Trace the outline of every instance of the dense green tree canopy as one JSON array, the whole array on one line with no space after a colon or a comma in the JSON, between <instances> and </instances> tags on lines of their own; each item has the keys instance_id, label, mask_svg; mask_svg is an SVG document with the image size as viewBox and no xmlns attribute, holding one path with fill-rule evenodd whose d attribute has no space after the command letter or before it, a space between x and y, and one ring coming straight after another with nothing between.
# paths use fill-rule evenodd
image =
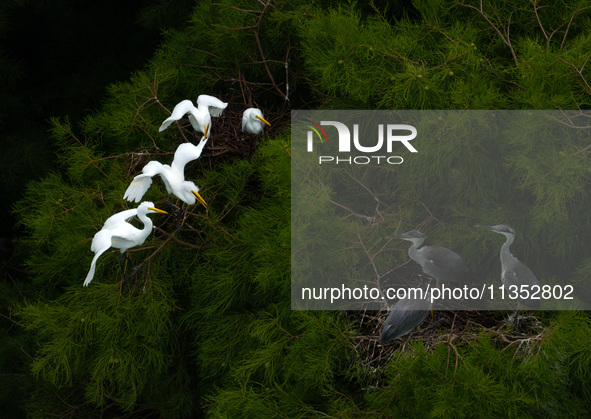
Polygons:
<instances>
[{"instance_id":1,"label":"dense green tree canopy","mask_svg":"<svg viewBox=\"0 0 591 419\"><path fill-rule=\"evenodd\" d=\"M79 115L54 114L46 140L55 147L58 166L39 180L30 182L13 210L22 231L3 277L2 384L21 389L1 397L13 416L105 417L319 417L588 416L591 354L588 343L591 325L587 312L531 313L523 330L514 330L502 313L438 313L448 323L405 341L386 346L377 344L384 313L354 313L290 311L290 109L588 109L590 101L591 10L585 1L439 1L353 3L249 1L196 2L185 15L163 0L141 13L145 22L168 29L150 60L127 79L109 85L107 97L96 110ZM410 229L420 225L446 239L439 244L463 250L480 275L498 279L498 238L480 235L475 249L457 247L469 234L465 220L511 221L521 234L513 249L535 271L586 283L591 267L589 251L589 144L554 141L539 145L535 132L524 131L521 137L489 144L478 143L466 154L456 143L433 140L419 167L408 167L395 185L402 198L388 217L373 226L376 237L398 219ZM158 128L176 103L205 93L230 103L223 116L214 120L212 134L203 157L187 166L186 177L196 182L209 207L189 206L178 230L173 216L152 215L157 228L144 244L129 252L137 269L127 265L128 280L123 280L113 250L103 254L90 287L81 287L92 258L90 242L108 216L135 205L123 201L124 190L146 162L155 159L169 164L177 145L193 136L186 119L159 134ZM273 126L258 139L240 132L241 111L250 106L260 107ZM297 195L314 199L314 211L341 214L321 185L310 182ZM166 190L158 179L144 197L164 209L168 206ZM490 191L485 194L467 181L474 176L490 176ZM402 245L391 266L407 260ZM556 272L556 259L570 270ZM344 257L334 263L354 264Z\"/></svg>"}]
</instances>

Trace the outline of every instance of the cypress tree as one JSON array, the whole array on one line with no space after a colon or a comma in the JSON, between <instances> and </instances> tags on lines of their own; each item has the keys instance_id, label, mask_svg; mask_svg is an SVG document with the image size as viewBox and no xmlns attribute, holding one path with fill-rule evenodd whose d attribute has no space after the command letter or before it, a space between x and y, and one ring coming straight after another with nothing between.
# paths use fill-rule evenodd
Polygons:
<instances>
[{"instance_id":1,"label":"cypress tree","mask_svg":"<svg viewBox=\"0 0 591 419\"><path fill-rule=\"evenodd\" d=\"M588 69L589 14L583 2L564 2L556 6L522 1L511 5L497 0L480 3L417 1L396 11L376 3L373 6L258 2L197 3L184 26L170 31L149 64L127 80L110 85L108 97L99 110L73 123L66 117L52 119L51 139L58 147L59 170L30 184L14 212L26 234L16 244L27 272L22 284L3 285L9 291L2 304L15 312L20 335L10 337L13 348L25 345L22 408L30 416L583 416L589 413L589 317L585 312L533 313L525 331L512 330L501 313L438 313L451 324L419 333L422 338L384 347L378 346L381 313L290 311L290 138L287 123L289 106L327 109L585 109L589 105ZM357 180L365 186L373 176L390 176L395 190L365 190L353 205L358 215L375 216L375 199L384 203L383 217L350 217L343 235L359 232L364 240L379 241L399 221L410 228L420 225L464 256L477 275L498 282L498 241L496 236L476 234L470 226L509 219L519 234L512 251L549 281L554 277L584 283L588 279L589 245L583 238L590 227L584 209L589 207L589 161L585 141L569 143L559 139L538 145L536 131L545 127L521 125L515 136L487 144L487 136L476 137L468 152L451 139L433 135L425 144L418 165L402 166L396 175L376 171ZM169 114L165 111L184 98L194 100L199 93L216 95L237 106L218 119L207 149L198 161L187 165L186 178L197 181L208 208L189 206L179 231L172 218L155 218L157 228L144 244L130 252L137 269L127 266L128 282L123 279L112 250L100 259L93 283L88 288L81 287L92 258L89 241L110 214L128 208L122 197L131 180L150 159L169 160L179 142L192 138L187 121L158 134L158 126ZM303 225L318 214L347 217L338 197L321 182L301 182L294 199L315 203L301 206L298 214ZM239 134L240 110L256 103L274 125L261 140ZM354 268L361 253L322 254L323 242L306 250L310 258L330 257L334 264ZM398 246L376 265L383 273L407 260L406 247ZM166 191L158 181L144 198L166 206ZM469 180L480 179L488 188L485 192Z\"/></svg>"}]
</instances>

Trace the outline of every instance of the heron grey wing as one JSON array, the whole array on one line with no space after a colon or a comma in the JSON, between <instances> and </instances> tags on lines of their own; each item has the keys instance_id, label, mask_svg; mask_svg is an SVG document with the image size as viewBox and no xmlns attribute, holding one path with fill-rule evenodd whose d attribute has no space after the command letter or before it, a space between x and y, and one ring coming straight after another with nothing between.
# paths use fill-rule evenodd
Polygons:
<instances>
[{"instance_id":1,"label":"heron grey wing","mask_svg":"<svg viewBox=\"0 0 591 419\"><path fill-rule=\"evenodd\" d=\"M412 331L416 327L421 324L430 311L431 305L430 298L418 299L405 298L398 301L393 307L385 322L385 324L382 330L381 339L382 343L404 336Z\"/></svg>"},{"instance_id":2,"label":"heron grey wing","mask_svg":"<svg viewBox=\"0 0 591 419\"><path fill-rule=\"evenodd\" d=\"M429 275L434 277L441 281L447 281L462 282L466 280L468 275L468 270L461 256L449 249L437 246L427 246L419 250L424 260L423 270Z\"/></svg>"},{"instance_id":3,"label":"heron grey wing","mask_svg":"<svg viewBox=\"0 0 591 419\"><path fill-rule=\"evenodd\" d=\"M384 343L406 335L422 323L428 314L430 310L405 310L393 309L387 318L381 334L381 341Z\"/></svg>"},{"instance_id":4,"label":"heron grey wing","mask_svg":"<svg viewBox=\"0 0 591 419\"><path fill-rule=\"evenodd\" d=\"M515 260L510 268L505 271L503 275L503 282L506 286L515 285L519 286L522 285L527 285L530 287L534 285L539 285L539 282L533 273L526 265L519 261Z\"/></svg>"},{"instance_id":5,"label":"heron grey wing","mask_svg":"<svg viewBox=\"0 0 591 419\"><path fill-rule=\"evenodd\" d=\"M520 295L523 294L521 285L525 285L530 295L533 293L537 294L538 298L534 299L530 298L524 299L519 299L520 302L532 308L539 308L541 303L541 293L535 291L539 291L540 284L532 271L524 264L515 258L512 264L511 268L503 272L502 280L506 290L513 292L509 287L515 284L516 288L516 292Z\"/></svg>"}]
</instances>

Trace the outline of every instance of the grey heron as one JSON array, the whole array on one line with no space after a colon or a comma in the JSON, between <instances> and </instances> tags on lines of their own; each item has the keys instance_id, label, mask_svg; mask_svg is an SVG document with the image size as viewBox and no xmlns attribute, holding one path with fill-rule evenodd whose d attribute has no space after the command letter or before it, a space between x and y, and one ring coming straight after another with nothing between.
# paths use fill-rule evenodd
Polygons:
<instances>
[{"instance_id":1,"label":"grey heron","mask_svg":"<svg viewBox=\"0 0 591 419\"><path fill-rule=\"evenodd\" d=\"M529 295L533 292L536 287L539 289L540 285L536 277L529 268L510 253L509 248L514 241L515 233L512 228L505 225L497 225L489 226L477 225L474 227L482 228L502 234L506 237L506 242L501 246L500 255L502 269L501 276L501 280L505 289L510 292L510 287L514 285L520 298L522 286L527 286ZM541 303L541 299L524 298L526 299L519 298L517 308L515 315L517 317L520 302L534 309L539 309Z\"/></svg>"},{"instance_id":2,"label":"grey heron","mask_svg":"<svg viewBox=\"0 0 591 419\"><path fill-rule=\"evenodd\" d=\"M445 283L452 282L458 284L462 284L466 283L469 275L468 269L461 256L454 252L446 248L437 246L426 246L419 248L427 237L415 229L402 234L392 235L386 237L395 237L412 242L408 251L409 257L414 261L420 265L424 273L431 277L436 279L438 283Z\"/></svg>"},{"instance_id":3,"label":"grey heron","mask_svg":"<svg viewBox=\"0 0 591 419\"><path fill-rule=\"evenodd\" d=\"M386 320L381 335L381 342L384 343L405 336L422 323L432 308L430 293L425 291L422 296L418 298L412 298L408 297L400 300L392 307L391 311Z\"/></svg>"}]
</instances>

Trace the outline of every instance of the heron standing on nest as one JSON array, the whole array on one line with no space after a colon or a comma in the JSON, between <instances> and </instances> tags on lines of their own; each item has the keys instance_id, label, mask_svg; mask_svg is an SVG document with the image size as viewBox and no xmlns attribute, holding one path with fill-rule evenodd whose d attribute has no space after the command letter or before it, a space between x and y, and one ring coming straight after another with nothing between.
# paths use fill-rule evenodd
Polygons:
<instances>
[{"instance_id":1,"label":"heron standing on nest","mask_svg":"<svg viewBox=\"0 0 591 419\"><path fill-rule=\"evenodd\" d=\"M539 281L530 269L523 263L510 253L509 248L513 242L515 237L515 233L512 228L505 225L499 225L489 226L477 225L474 227L482 228L502 234L506 237L506 242L501 246L500 255L502 269L501 274L501 280L506 291L511 292L512 285L517 289L519 298L521 295L522 286L526 286L530 294L540 287ZM514 323L518 318L520 303L534 309L539 309L541 304L541 299L535 299L531 298L517 299L517 307L514 317Z\"/></svg>"}]
</instances>

